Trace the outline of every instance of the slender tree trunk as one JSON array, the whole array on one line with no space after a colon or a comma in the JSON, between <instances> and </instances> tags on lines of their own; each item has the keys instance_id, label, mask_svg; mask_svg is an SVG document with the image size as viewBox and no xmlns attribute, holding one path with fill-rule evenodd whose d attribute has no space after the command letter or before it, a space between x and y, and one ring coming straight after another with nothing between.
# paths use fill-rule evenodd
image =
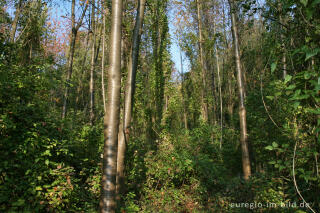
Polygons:
<instances>
[{"instance_id":1,"label":"slender tree trunk","mask_svg":"<svg viewBox=\"0 0 320 213\"><path fill-rule=\"evenodd\" d=\"M79 21L77 25L75 23L75 0L72 0L71 11L71 31L70 44L68 62L68 66L66 82L66 86L64 94L64 99L62 113L62 118L64 119L66 115L67 111L67 105L71 79L73 66L73 61L75 49L75 44L77 33L81 25L87 9L89 7L88 6L87 2L83 11Z\"/></svg>"},{"instance_id":2,"label":"slender tree trunk","mask_svg":"<svg viewBox=\"0 0 320 213\"><path fill-rule=\"evenodd\" d=\"M220 129L221 133L220 138L220 150L222 147L222 143L223 123L223 107L222 94L221 83L220 72L219 59L219 55L218 51L217 44L215 44L215 53L216 63L218 79L219 99L220 97ZM215 25L214 23L214 34L216 34L216 30Z\"/></svg>"},{"instance_id":3,"label":"slender tree trunk","mask_svg":"<svg viewBox=\"0 0 320 213\"><path fill-rule=\"evenodd\" d=\"M251 175L251 168L249 155L248 144L246 116L246 112L244 96L244 87L242 77L241 63L239 49L239 45L237 28L236 15L236 9L233 0L229 0L232 25L232 31L234 47L236 63L237 74L237 78L239 94L239 101L240 101L239 105L240 127L241 140L242 156L242 162L244 177L245 181L249 179Z\"/></svg>"},{"instance_id":4,"label":"slender tree trunk","mask_svg":"<svg viewBox=\"0 0 320 213\"><path fill-rule=\"evenodd\" d=\"M104 113L106 113L106 103L105 86L104 78L105 62L105 43L106 35L105 37L106 31L106 13L105 4L103 7L103 26L102 43L102 53L101 70L101 80L102 94L104 110Z\"/></svg>"},{"instance_id":5,"label":"slender tree trunk","mask_svg":"<svg viewBox=\"0 0 320 213\"><path fill-rule=\"evenodd\" d=\"M314 154L315 162L316 174L318 178L319 176L319 172L318 159L318 154Z\"/></svg>"},{"instance_id":6,"label":"slender tree trunk","mask_svg":"<svg viewBox=\"0 0 320 213\"><path fill-rule=\"evenodd\" d=\"M229 125L232 126L233 126L233 110L234 106L233 89L233 84L234 74L232 71L228 71L230 72L227 72L227 81L228 99L227 110L229 117ZM228 57L229 44L227 36L227 31L226 33L227 25L226 20L229 20L226 18L227 14L225 12L225 5L223 2L223 7L222 11L223 15L223 20L225 44L225 49L224 54L225 56L223 59L223 64L225 64L225 57L227 57ZM223 70L225 70L224 67Z\"/></svg>"},{"instance_id":7,"label":"slender tree trunk","mask_svg":"<svg viewBox=\"0 0 320 213\"><path fill-rule=\"evenodd\" d=\"M229 116L230 122L229 124L232 126L233 126L233 121L234 105L234 100L233 85L232 87L233 83L233 80L234 76L231 70L228 74L228 104L227 108Z\"/></svg>"},{"instance_id":8,"label":"slender tree trunk","mask_svg":"<svg viewBox=\"0 0 320 213\"><path fill-rule=\"evenodd\" d=\"M287 74L287 66L286 49L285 40L285 36L283 32L284 29L282 25L284 24L282 12L282 5L279 1L278 6L278 11L280 14L279 13L280 30L281 31L280 34L281 43L282 57L282 64L283 78L284 80Z\"/></svg>"},{"instance_id":9,"label":"slender tree trunk","mask_svg":"<svg viewBox=\"0 0 320 213\"><path fill-rule=\"evenodd\" d=\"M110 57L109 59L110 69L108 73L108 99L107 112L104 117L104 135L105 139L103 159L103 170L102 174L100 208L100 213L114 213L116 208L116 185L117 163L117 157L118 137L120 114L120 100L121 78L121 37L122 15L122 0L112 0L111 34L110 45Z\"/></svg>"},{"instance_id":10,"label":"slender tree trunk","mask_svg":"<svg viewBox=\"0 0 320 213\"><path fill-rule=\"evenodd\" d=\"M94 74L95 62L96 44L96 34L97 30L95 28L95 0L92 0L91 2L92 6L91 19L92 40L92 47L90 71L90 125L92 126L94 122Z\"/></svg>"},{"instance_id":11,"label":"slender tree trunk","mask_svg":"<svg viewBox=\"0 0 320 213\"><path fill-rule=\"evenodd\" d=\"M205 122L209 121L208 120L208 106L206 98L206 91L207 87L206 82L206 70L204 66L203 51L202 43L203 41L202 34L202 30L201 13L200 15L201 8L201 4L199 0L196 0L197 10L198 27L199 35L199 54L201 70L202 80L201 100L202 102L202 117Z\"/></svg>"},{"instance_id":12,"label":"slender tree trunk","mask_svg":"<svg viewBox=\"0 0 320 213\"><path fill-rule=\"evenodd\" d=\"M18 22L22 7L22 0L19 0L15 13L15 15L14 20L13 20L11 29L10 34L10 42L14 42L15 38L16 30L17 30Z\"/></svg>"},{"instance_id":13,"label":"slender tree trunk","mask_svg":"<svg viewBox=\"0 0 320 213\"><path fill-rule=\"evenodd\" d=\"M188 125L187 112L187 108L185 99L184 88L184 83L185 79L184 75L183 64L182 54L180 50L180 54L181 76L181 91L183 106L183 112L184 128L187 129L188 129Z\"/></svg>"},{"instance_id":14,"label":"slender tree trunk","mask_svg":"<svg viewBox=\"0 0 320 213\"><path fill-rule=\"evenodd\" d=\"M146 0L139 0L138 5L135 25L133 33L132 47L130 56L129 60L128 75L126 84L125 97L124 109L123 118L123 125L120 129L119 134L118 150L117 167L117 195L122 193L125 190L123 189L124 183L124 167L126 144L128 143L129 139L130 128L132 113L134 98L136 78L136 73L138 65L139 48L142 30L144 16L145 4Z\"/></svg>"},{"instance_id":15,"label":"slender tree trunk","mask_svg":"<svg viewBox=\"0 0 320 213\"><path fill-rule=\"evenodd\" d=\"M211 120L212 125L216 125L217 123L217 107L216 103L217 98L216 85L216 80L215 73L213 67L212 68L210 74L211 72L211 88L213 101L212 99L212 122ZM212 59L210 65L212 66L213 61ZM212 50L210 50L210 55L212 54Z\"/></svg>"}]
</instances>

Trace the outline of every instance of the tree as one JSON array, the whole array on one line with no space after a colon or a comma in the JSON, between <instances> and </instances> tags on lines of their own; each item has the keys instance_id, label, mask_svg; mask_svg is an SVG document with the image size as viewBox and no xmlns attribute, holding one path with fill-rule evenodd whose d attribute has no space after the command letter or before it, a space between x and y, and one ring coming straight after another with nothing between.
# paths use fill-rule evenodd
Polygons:
<instances>
[{"instance_id":1,"label":"tree","mask_svg":"<svg viewBox=\"0 0 320 213\"><path fill-rule=\"evenodd\" d=\"M246 116L246 112L244 96L244 91L245 89L243 84L242 75L241 62L240 58L239 45L237 25L236 17L236 13L237 9L236 8L233 0L229 0L230 9L230 13L232 25L232 32L234 48L235 60L236 67L237 73L237 78L239 97L239 106L240 128L240 138L242 153L242 165L243 169L244 179L247 180L250 178L251 174L251 168L249 155L248 144L247 127Z\"/></svg>"},{"instance_id":2,"label":"tree","mask_svg":"<svg viewBox=\"0 0 320 213\"><path fill-rule=\"evenodd\" d=\"M100 212L103 213L110 213L115 212L116 206L116 202L115 198L116 194L116 184L117 162L117 155L118 137L120 114L120 99L121 77L121 36L122 14L122 0L113 0L112 3L111 29L110 48L110 54L109 59L110 69L108 73L108 98L107 111L104 117L104 138L105 136L103 159L103 165L101 185Z\"/></svg>"},{"instance_id":3,"label":"tree","mask_svg":"<svg viewBox=\"0 0 320 213\"><path fill-rule=\"evenodd\" d=\"M124 105L123 122L123 127L120 127L119 136L118 147L117 170L117 194L119 194L124 190L122 190L124 183L124 172L125 162L124 164L125 156L126 145L129 141L129 137L133 106L136 80L136 72L138 67L138 63L139 49L142 30L146 0L139 0L137 9L136 20L133 32L132 47L129 60L128 69L127 83L126 84Z\"/></svg>"},{"instance_id":4,"label":"tree","mask_svg":"<svg viewBox=\"0 0 320 213\"><path fill-rule=\"evenodd\" d=\"M91 21L92 39L91 63L90 68L90 125L93 125L94 119L94 74L95 64L96 60L95 59L98 54L98 51L96 54L96 41L97 31L95 23L95 2L96 1L92 0L91 4L92 9L91 16Z\"/></svg>"},{"instance_id":5,"label":"tree","mask_svg":"<svg viewBox=\"0 0 320 213\"><path fill-rule=\"evenodd\" d=\"M206 80L207 74L204 62L203 49L203 42L204 42L202 34L201 8L201 4L199 0L196 0L197 12L198 29L199 37L199 55L201 71L202 83L201 93L202 109L202 118L206 123L208 120L208 107L206 93L207 87Z\"/></svg>"}]
</instances>

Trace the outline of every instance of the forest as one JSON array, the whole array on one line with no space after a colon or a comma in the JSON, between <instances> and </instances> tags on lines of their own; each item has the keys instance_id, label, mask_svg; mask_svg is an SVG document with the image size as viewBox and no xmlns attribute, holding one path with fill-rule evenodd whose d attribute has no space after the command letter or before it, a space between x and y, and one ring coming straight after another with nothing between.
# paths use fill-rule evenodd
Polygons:
<instances>
[{"instance_id":1,"label":"forest","mask_svg":"<svg viewBox=\"0 0 320 213\"><path fill-rule=\"evenodd\" d=\"M320 0L26 0L0 0L0 212L23 212L132 213L136 212L175 213L244 213L248 212L297 213L320 212L320 178L319 173L320 135Z\"/></svg>"}]
</instances>

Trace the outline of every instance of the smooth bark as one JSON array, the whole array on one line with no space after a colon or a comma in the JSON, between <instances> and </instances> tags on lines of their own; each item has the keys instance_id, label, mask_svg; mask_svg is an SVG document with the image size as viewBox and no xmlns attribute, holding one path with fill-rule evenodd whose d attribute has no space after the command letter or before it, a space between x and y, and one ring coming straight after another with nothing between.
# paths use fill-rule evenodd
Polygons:
<instances>
[{"instance_id":1,"label":"smooth bark","mask_svg":"<svg viewBox=\"0 0 320 213\"><path fill-rule=\"evenodd\" d=\"M236 64L237 75L237 79L239 95L239 106L240 128L240 138L242 153L242 163L244 179L247 180L250 178L251 174L251 168L249 155L248 144L247 127L246 116L246 112L244 96L245 90L243 83L241 65L238 36L236 16L236 9L233 0L229 0L232 26L232 32L234 47L235 60Z\"/></svg>"},{"instance_id":2,"label":"smooth bark","mask_svg":"<svg viewBox=\"0 0 320 213\"><path fill-rule=\"evenodd\" d=\"M106 10L103 5L103 26L102 43L102 52L101 69L101 81L102 93L103 103L104 113L106 113L106 103L105 86L104 78L105 62L105 43L106 35L105 37L106 31Z\"/></svg>"},{"instance_id":3,"label":"smooth bark","mask_svg":"<svg viewBox=\"0 0 320 213\"><path fill-rule=\"evenodd\" d=\"M223 136L222 138L223 128L223 107L222 94L221 81L220 72L219 59L219 55L218 51L217 44L215 44L215 52L216 64L218 79L219 99L220 97L220 129L221 133L220 138L220 150L222 147L222 142ZM216 30L215 23L213 27L214 30L214 34L216 34Z\"/></svg>"},{"instance_id":4,"label":"smooth bark","mask_svg":"<svg viewBox=\"0 0 320 213\"><path fill-rule=\"evenodd\" d=\"M125 163L124 165L125 157L126 145L129 140L130 127L132 115L134 96L135 91L136 75L138 64L139 49L142 30L144 15L145 6L146 0L139 0L138 5L135 25L133 33L132 46L131 52L129 60L128 73L126 85L123 118L123 125L120 129L119 134L118 148L117 169L117 194L121 194L124 190L123 185L124 187L124 171Z\"/></svg>"},{"instance_id":5,"label":"smooth bark","mask_svg":"<svg viewBox=\"0 0 320 213\"><path fill-rule=\"evenodd\" d=\"M111 32L110 41L110 52L109 59L110 69L108 73L108 97L107 112L104 117L104 133L105 141L104 145L103 164L101 187L100 212L103 213L111 213L115 212L116 206L116 184L117 162L117 155L118 137L120 114L120 99L121 77L121 39L122 17L122 0L112 0Z\"/></svg>"},{"instance_id":6,"label":"smooth bark","mask_svg":"<svg viewBox=\"0 0 320 213\"><path fill-rule=\"evenodd\" d=\"M185 99L184 88L184 82L185 80L183 66L183 60L181 50L180 53L180 58L181 74L181 91L183 106L183 114L184 128L187 129L188 129L188 123L187 112L187 108Z\"/></svg>"},{"instance_id":7,"label":"smooth bark","mask_svg":"<svg viewBox=\"0 0 320 213\"><path fill-rule=\"evenodd\" d=\"M95 62L96 44L96 33L97 31L95 25L95 0L92 0L92 6L91 4L92 9L91 16L91 30L93 31L92 36L92 47L91 56L90 75L90 86L89 84L90 90L90 125L92 126L94 122L94 74Z\"/></svg>"},{"instance_id":8,"label":"smooth bark","mask_svg":"<svg viewBox=\"0 0 320 213\"><path fill-rule=\"evenodd\" d=\"M281 41L282 59L282 65L283 79L285 79L287 74L287 64L286 49L285 40L284 29L283 25L285 24L283 18L282 11L282 5L279 1L278 6L279 17L280 29L280 37Z\"/></svg>"}]
</instances>

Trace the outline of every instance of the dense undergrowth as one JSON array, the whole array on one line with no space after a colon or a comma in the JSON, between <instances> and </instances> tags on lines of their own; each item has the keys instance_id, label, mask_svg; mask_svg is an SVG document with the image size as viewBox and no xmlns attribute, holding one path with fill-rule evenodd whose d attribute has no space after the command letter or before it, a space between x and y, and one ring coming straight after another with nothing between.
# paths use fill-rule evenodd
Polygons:
<instances>
[{"instance_id":1,"label":"dense undergrowth","mask_svg":"<svg viewBox=\"0 0 320 213\"><path fill-rule=\"evenodd\" d=\"M297 197L292 180L283 176L271 176L263 172L256 172L247 183L241 178L241 161L237 135L231 129L224 138L230 140L224 141L221 151L219 145L219 136L213 127L203 126L193 130L174 134L164 131L161 135L157 145L153 151L142 151L149 145L137 140L130 145L131 162L128 166L128 193L125 199L125 211L130 212L253 212L303 212L298 206L301 202ZM315 199L308 196L307 199Z\"/></svg>"}]
</instances>

